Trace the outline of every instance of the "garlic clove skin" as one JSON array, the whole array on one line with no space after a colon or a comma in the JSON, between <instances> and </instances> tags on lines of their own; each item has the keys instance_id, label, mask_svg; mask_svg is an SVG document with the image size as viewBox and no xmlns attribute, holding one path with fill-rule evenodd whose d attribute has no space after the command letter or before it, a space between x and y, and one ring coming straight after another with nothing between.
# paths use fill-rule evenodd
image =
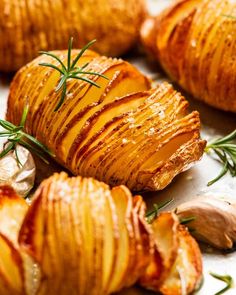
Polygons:
<instances>
[{"instance_id":1,"label":"garlic clove skin","mask_svg":"<svg viewBox=\"0 0 236 295\"><path fill-rule=\"evenodd\" d=\"M195 217L195 220L192 221L187 225L194 230L192 234L197 240L202 241L209 244L214 247L220 249L229 249L233 247L234 242L236 242L236 200L229 198L219 198L207 196L203 196L187 202L182 204L175 209L176 213L180 219L185 218L191 217Z\"/></svg>"},{"instance_id":2,"label":"garlic clove skin","mask_svg":"<svg viewBox=\"0 0 236 295\"><path fill-rule=\"evenodd\" d=\"M14 189L20 196L25 197L30 191L33 188L35 179L36 169L35 163L33 158L31 154L27 149L20 145L16 146L18 157L22 165L21 167L17 161L16 156L14 151L9 152L7 155L0 159L0 184L7 184L13 187Z\"/></svg>"}]
</instances>

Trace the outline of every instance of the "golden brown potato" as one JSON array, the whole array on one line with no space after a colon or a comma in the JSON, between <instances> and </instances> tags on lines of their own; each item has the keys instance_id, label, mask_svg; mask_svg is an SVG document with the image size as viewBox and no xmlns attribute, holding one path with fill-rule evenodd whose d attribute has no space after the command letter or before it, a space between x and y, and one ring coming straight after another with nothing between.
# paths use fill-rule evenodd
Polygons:
<instances>
[{"instance_id":1,"label":"golden brown potato","mask_svg":"<svg viewBox=\"0 0 236 295\"><path fill-rule=\"evenodd\" d=\"M156 291L160 290L162 294L169 295L179 295L192 293L196 289L199 287L202 279L202 268L201 255L197 243L190 235L183 226L179 224L179 221L176 215L166 212L161 214L152 224L153 236L159 254L158 256L154 256L148 268L140 280L141 285L149 289ZM159 269L156 265L155 261L159 261Z\"/></svg>"},{"instance_id":2,"label":"golden brown potato","mask_svg":"<svg viewBox=\"0 0 236 295\"><path fill-rule=\"evenodd\" d=\"M74 37L75 47L80 48L93 39L97 39L97 43L93 47L100 53L112 56L120 55L126 52L137 40L139 29L142 22L146 14L146 9L145 0L72 0L48 0L40 1L34 0L23 2L12 0L0 0L0 71L8 72L17 70L38 55L38 50L66 49L69 37Z\"/></svg>"},{"instance_id":3,"label":"golden brown potato","mask_svg":"<svg viewBox=\"0 0 236 295\"><path fill-rule=\"evenodd\" d=\"M160 15L155 18L150 18L145 21L141 30L142 40L146 47L159 61L164 69L174 81L178 82L181 86L195 97L217 108L228 111L236 112L236 85L234 75L236 68L235 57L236 41L234 37L236 32L236 2L228 0L177 0L172 6L168 8Z\"/></svg>"},{"instance_id":4,"label":"golden brown potato","mask_svg":"<svg viewBox=\"0 0 236 295\"><path fill-rule=\"evenodd\" d=\"M98 56L93 51L87 51L79 61L79 67L89 61L88 69L104 74L109 80L96 76L89 77L100 85L99 89L83 81L72 79L67 81L67 97L60 109L54 112L62 93L54 91L60 75L54 70L39 66L41 61L52 62L50 57L39 57L18 72L12 83L8 103L7 119L14 123L18 124L20 120L24 106L29 99L29 111L25 131L34 136L55 153L57 161L76 175L94 177L111 185L126 184L131 190L157 190L162 189L168 185L176 175L186 169L201 157L205 146L205 141L201 140L199 135L200 123L198 112L187 113L188 102L168 84L164 83L152 90L149 80L130 64L122 60L112 59ZM56 52L64 61L66 58L66 52ZM74 56L79 51L72 51Z\"/></svg>"},{"instance_id":5,"label":"golden brown potato","mask_svg":"<svg viewBox=\"0 0 236 295\"><path fill-rule=\"evenodd\" d=\"M114 293L137 282L146 272L150 264L159 272L154 275L159 276L164 280L163 294L182 294L180 293L170 293L172 289L180 290L181 286L180 280L173 275L179 268L184 271L183 276L186 282L186 295L193 291L201 278L202 273L201 264L201 254L194 240L185 228L180 227L177 216L172 213L165 213L155 220L153 225L148 224L145 219L146 209L145 203L139 195L133 198L127 187L121 186L111 189L105 184L90 178L69 178L64 172L53 176L43 182L35 194L33 202L27 213L19 235L19 242L22 250L36 260L41 269L42 275L37 294L59 294L64 295L69 294L92 294L101 295ZM152 282L148 276L145 286L152 289ZM169 286L165 281L172 280L173 284ZM169 253L173 253L173 259L169 259ZM153 289L156 291L160 291L160 286ZM170 243L174 238L177 243ZM171 237L168 244L168 237Z\"/></svg>"},{"instance_id":6,"label":"golden brown potato","mask_svg":"<svg viewBox=\"0 0 236 295\"><path fill-rule=\"evenodd\" d=\"M28 206L24 199L18 196L11 187L3 185L0 188L0 247L1 251L0 256L0 294L9 295L21 295L25 294L24 270L23 257L19 251L18 240L17 242L20 227L27 210Z\"/></svg>"}]
</instances>

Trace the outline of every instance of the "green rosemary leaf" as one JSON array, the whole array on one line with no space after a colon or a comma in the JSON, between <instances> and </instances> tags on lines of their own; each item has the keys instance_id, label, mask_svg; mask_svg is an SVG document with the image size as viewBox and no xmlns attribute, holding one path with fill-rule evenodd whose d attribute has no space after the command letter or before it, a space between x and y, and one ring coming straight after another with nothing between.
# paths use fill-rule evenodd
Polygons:
<instances>
[{"instance_id":1,"label":"green rosemary leaf","mask_svg":"<svg viewBox=\"0 0 236 295\"><path fill-rule=\"evenodd\" d=\"M180 219L180 224L185 225L186 225L195 220L196 220L196 217L192 216L191 217L181 218Z\"/></svg>"},{"instance_id":2,"label":"green rosemary leaf","mask_svg":"<svg viewBox=\"0 0 236 295\"><path fill-rule=\"evenodd\" d=\"M159 213L159 210L165 207L170 204L173 200L174 199L169 199L171 200L168 200L158 205L159 204L155 204L153 205L154 209L146 213L146 219L148 223L152 223L155 220Z\"/></svg>"},{"instance_id":3,"label":"green rosemary leaf","mask_svg":"<svg viewBox=\"0 0 236 295\"><path fill-rule=\"evenodd\" d=\"M80 69L84 69L85 68L89 65L89 62L85 63ZM76 68L79 69L77 67L74 67L75 70Z\"/></svg>"},{"instance_id":4,"label":"green rosemary leaf","mask_svg":"<svg viewBox=\"0 0 236 295\"><path fill-rule=\"evenodd\" d=\"M19 128L24 127L28 113L29 109L29 107L30 106L26 105L23 110L22 118L21 119Z\"/></svg>"},{"instance_id":5,"label":"green rosemary leaf","mask_svg":"<svg viewBox=\"0 0 236 295\"><path fill-rule=\"evenodd\" d=\"M23 165L20 160L18 155L17 148L16 146L15 148L15 154L17 162L19 166L23 167Z\"/></svg>"},{"instance_id":6,"label":"green rosemary leaf","mask_svg":"<svg viewBox=\"0 0 236 295\"><path fill-rule=\"evenodd\" d=\"M51 57L55 59L59 62L62 67L62 69L66 72L67 70L65 66L58 56L57 56L54 54L50 52L44 51L42 51L38 52L42 55L46 55Z\"/></svg>"},{"instance_id":7,"label":"green rosemary leaf","mask_svg":"<svg viewBox=\"0 0 236 295\"><path fill-rule=\"evenodd\" d=\"M91 41L81 49L80 53L79 53L72 63L71 68L72 69L73 69L78 61L87 49L93 45L96 41L95 39Z\"/></svg>"},{"instance_id":8,"label":"green rosemary leaf","mask_svg":"<svg viewBox=\"0 0 236 295\"><path fill-rule=\"evenodd\" d=\"M58 104L54 110L55 113L62 105L65 99L66 95L67 88L66 83L66 81L63 86L63 88L60 100Z\"/></svg>"},{"instance_id":9,"label":"green rosemary leaf","mask_svg":"<svg viewBox=\"0 0 236 295\"><path fill-rule=\"evenodd\" d=\"M89 83L93 85L98 88L100 88L100 86L98 84L91 80L91 79L80 76L72 76L74 75L68 77L71 78L84 81Z\"/></svg>"},{"instance_id":10,"label":"green rosemary leaf","mask_svg":"<svg viewBox=\"0 0 236 295\"><path fill-rule=\"evenodd\" d=\"M7 155L10 151L14 149L15 144L14 143L10 143L6 148L4 148L0 154L0 158L2 158Z\"/></svg>"},{"instance_id":11,"label":"green rosemary leaf","mask_svg":"<svg viewBox=\"0 0 236 295\"><path fill-rule=\"evenodd\" d=\"M44 153L45 153L51 156L54 156L52 152L45 146L32 136L27 134L28 133L23 132L23 130L27 117L29 108L27 104L24 108L19 126L15 126L15 125L5 120L0 120L0 125L8 132L4 131L0 132L0 137L3 137L7 138L7 147L3 149L3 150L0 154L0 158L1 158L8 154L11 150L15 150L16 159L18 164L22 166L22 164L18 156L16 148L17 144L18 144L22 145L31 150L47 163L48 163L48 161L44 159Z\"/></svg>"},{"instance_id":12,"label":"green rosemary leaf","mask_svg":"<svg viewBox=\"0 0 236 295\"><path fill-rule=\"evenodd\" d=\"M233 19L234 20L236 20L236 16L230 15L222 14L222 16Z\"/></svg>"},{"instance_id":13,"label":"green rosemary leaf","mask_svg":"<svg viewBox=\"0 0 236 295\"><path fill-rule=\"evenodd\" d=\"M218 139L214 142L212 143L214 144L216 143L218 145L224 143L228 143L230 141L234 140L236 137L236 130L235 130L226 136L222 138Z\"/></svg>"},{"instance_id":14,"label":"green rosemary leaf","mask_svg":"<svg viewBox=\"0 0 236 295\"><path fill-rule=\"evenodd\" d=\"M41 151L39 151L31 145L24 141L21 141L20 144L32 152L41 159L44 163L49 164L49 161L45 159L45 157L39 152Z\"/></svg>"},{"instance_id":15,"label":"green rosemary leaf","mask_svg":"<svg viewBox=\"0 0 236 295\"><path fill-rule=\"evenodd\" d=\"M231 276L227 275L221 275L211 272L210 271L210 275L215 278L226 283L226 287L225 287L221 290L214 294L215 295L220 295L224 293L228 290L233 287L233 278Z\"/></svg>"},{"instance_id":16,"label":"green rosemary leaf","mask_svg":"<svg viewBox=\"0 0 236 295\"><path fill-rule=\"evenodd\" d=\"M207 185L209 186L213 184L223 177L227 172L230 172L231 176L234 177L236 176L236 145L235 141L236 137L236 130L235 130L226 136L215 140L209 143L205 149L205 153L209 153L213 152L217 156L219 161L222 163L223 167L220 172L218 176L216 176L213 180L209 181Z\"/></svg>"},{"instance_id":17,"label":"green rosemary leaf","mask_svg":"<svg viewBox=\"0 0 236 295\"><path fill-rule=\"evenodd\" d=\"M216 182L220 179L226 174L228 170L228 166L227 162L225 163L224 164L224 165L221 171L217 177L216 177L212 180L207 183L207 186L210 186Z\"/></svg>"},{"instance_id":18,"label":"green rosemary leaf","mask_svg":"<svg viewBox=\"0 0 236 295\"><path fill-rule=\"evenodd\" d=\"M0 132L0 137L6 137L10 135L12 133L6 132Z\"/></svg>"},{"instance_id":19,"label":"green rosemary leaf","mask_svg":"<svg viewBox=\"0 0 236 295\"><path fill-rule=\"evenodd\" d=\"M0 126L9 131L13 130L11 129L15 127L15 126L4 120L0 119Z\"/></svg>"},{"instance_id":20,"label":"green rosemary leaf","mask_svg":"<svg viewBox=\"0 0 236 295\"><path fill-rule=\"evenodd\" d=\"M63 75L64 75L64 72L58 67L52 64L46 63L39 63L40 66L49 67L54 69L58 71Z\"/></svg>"},{"instance_id":21,"label":"green rosemary leaf","mask_svg":"<svg viewBox=\"0 0 236 295\"><path fill-rule=\"evenodd\" d=\"M73 75L81 74L85 75L83 74L88 75L93 75L101 77L107 80L109 80L107 77L102 74L94 72L84 72L80 70L79 70L75 72L73 72Z\"/></svg>"},{"instance_id":22,"label":"green rosemary leaf","mask_svg":"<svg viewBox=\"0 0 236 295\"><path fill-rule=\"evenodd\" d=\"M22 132L22 133L24 137L29 139L32 142L43 151L47 154L51 156L51 157L55 157L55 155L44 145L32 136L26 133Z\"/></svg>"},{"instance_id":23,"label":"green rosemary leaf","mask_svg":"<svg viewBox=\"0 0 236 295\"><path fill-rule=\"evenodd\" d=\"M105 79L109 79L107 77L99 73L95 72L83 71L83 69L87 67L89 63L84 64L82 67L76 67L76 65L78 61L82 56L86 50L96 42L96 40L94 40L90 42L81 49L79 53L73 61L71 62L72 56L71 58L72 52L73 38L70 38L68 45L67 62L67 66L61 61L59 57L54 54L50 52L41 51L40 54L45 54L55 59L60 63L62 67L61 69L54 65L49 63L40 63L39 65L43 66L50 67L58 71L61 75L59 82L55 90L56 92L60 90L61 90L61 96L59 101L54 111L56 111L61 107L64 102L66 98L67 84L67 80L70 79L75 79L84 81L96 87L100 88L100 87L97 83L92 80L88 78L83 77L83 75L92 75L101 77Z\"/></svg>"},{"instance_id":24,"label":"green rosemary leaf","mask_svg":"<svg viewBox=\"0 0 236 295\"><path fill-rule=\"evenodd\" d=\"M63 87L66 82L67 78L67 76L62 76L61 80L60 81L55 90L57 92Z\"/></svg>"}]
</instances>

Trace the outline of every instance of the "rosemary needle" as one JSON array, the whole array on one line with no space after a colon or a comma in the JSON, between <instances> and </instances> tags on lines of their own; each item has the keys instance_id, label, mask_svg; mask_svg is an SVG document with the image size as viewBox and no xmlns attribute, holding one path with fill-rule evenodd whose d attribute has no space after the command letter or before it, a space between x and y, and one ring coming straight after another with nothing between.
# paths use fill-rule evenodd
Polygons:
<instances>
[{"instance_id":1,"label":"rosemary needle","mask_svg":"<svg viewBox=\"0 0 236 295\"><path fill-rule=\"evenodd\" d=\"M233 278L231 276L227 275L219 275L215 273L210 272L210 275L213 277L226 283L226 286L222 289L213 295L219 295L224 293L231 288L232 288L233 284Z\"/></svg>"},{"instance_id":2,"label":"rosemary needle","mask_svg":"<svg viewBox=\"0 0 236 295\"><path fill-rule=\"evenodd\" d=\"M16 158L17 162L21 167L23 165L22 164L19 159L16 148L17 144L20 144L34 153L39 157L45 162L48 164L48 162L44 157L44 153L54 157L54 154L45 146L32 136L27 134L28 133L23 132L24 126L26 121L29 108L27 104L24 108L21 120L19 126L15 126L15 125L5 120L1 119L0 120L0 126L4 129L6 129L4 131L0 132L0 137L7 138L7 141L4 148L0 154L0 158L2 158L6 155L11 151L13 150L15 153Z\"/></svg>"},{"instance_id":3,"label":"rosemary needle","mask_svg":"<svg viewBox=\"0 0 236 295\"><path fill-rule=\"evenodd\" d=\"M186 225L195 220L196 220L196 217L194 216L190 216L192 217L180 218L180 224L185 225Z\"/></svg>"},{"instance_id":4,"label":"rosemary needle","mask_svg":"<svg viewBox=\"0 0 236 295\"><path fill-rule=\"evenodd\" d=\"M226 136L222 138L217 139L209 143L205 149L205 152L208 153L214 152L220 162L222 163L223 167L218 176L209 182L208 181L208 186L212 185L213 184L220 179L228 172L230 172L231 176L234 177L236 176L236 145L235 141L236 137L236 130L233 131L233 132Z\"/></svg>"},{"instance_id":5,"label":"rosemary needle","mask_svg":"<svg viewBox=\"0 0 236 295\"><path fill-rule=\"evenodd\" d=\"M107 77L97 72L86 71L85 68L90 64L87 63L80 67L76 67L76 65L79 60L87 49L93 45L97 40L93 40L83 47L73 61L71 56L72 52L73 38L70 38L68 45L67 62L66 66L61 59L56 55L50 52L44 51L40 51L40 54L50 56L60 64L61 68L53 64L49 63L39 63L40 66L48 67L52 68L60 73L60 77L59 82L55 90L56 92L61 91L61 96L59 101L54 111L56 111L60 108L64 101L66 97L67 87L67 79L75 79L84 81L96 87L101 88L98 84L84 75L92 75L101 77L108 80Z\"/></svg>"},{"instance_id":6,"label":"rosemary needle","mask_svg":"<svg viewBox=\"0 0 236 295\"><path fill-rule=\"evenodd\" d=\"M160 204L161 205L155 204L152 206L155 208L146 214L146 219L149 224L150 224L155 220L159 213L159 210L165 207L173 201L173 199L171 199L165 202Z\"/></svg>"}]
</instances>

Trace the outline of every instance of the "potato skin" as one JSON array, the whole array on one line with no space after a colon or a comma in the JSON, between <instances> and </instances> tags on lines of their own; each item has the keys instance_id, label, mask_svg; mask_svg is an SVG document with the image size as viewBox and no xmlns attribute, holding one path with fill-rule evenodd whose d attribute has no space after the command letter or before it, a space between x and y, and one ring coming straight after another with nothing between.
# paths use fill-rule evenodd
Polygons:
<instances>
[{"instance_id":1,"label":"potato skin","mask_svg":"<svg viewBox=\"0 0 236 295\"><path fill-rule=\"evenodd\" d=\"M137 41L139 28L146 14L146 5L145 0L84 0L51 0L37 1L37 0L22 2L13 0L0 0L0 71L6 72L15 71L38 55L38 51L43 50L66 49L70 37L74 37L74 48L80 48L93 39L98 39L93 48L103 54L111 56L118 56L124 53L131 48L133 44Z\"/></svg>"},{"instance_id":2,"label":"potato skin","mask_svg":"<svg viewBox=\"0 0 236 295\"><path fill-rule=\"evenodd\" d=\"M227 17L227 15L235 15L236 7L236 2L227 0L223 1L219 0L178 0L158 16L154 18L147 19L144 23L141 29L141 34L144 45L160 63L169 76L175 81L184 89L190 93L196 98L214 107L227 111L236 112L236 87L234 75L235 71L235 54L236 42L234 36L236 32L236 22L234 18Z\"/></svg>"},{"instance_id":3,"label":"potato skin","mask_svg":"<svg viewBox=\"0 0 236 295\"><path fill-rule=\"evenodd\" d=\"M42 56L36 59L21 69L16 75L11 85L8 103L7 119L15 124L19 124L24 105L29 102L29 112L25 128L26 132L34 136L56 154L56 161L76 175L96 178L113 186L124 184L134 191L149 190L160 190L166 187L176 175L187 169L196 161L200 159L204 151L205 143L200 137L200 121L198 112L187 113L188 103L182 95L174 90L170 84L164 83L151 90L151 82L134 67L121 59L114 59L102 57L91 51L87 51L80 61L80 65L89 62L88 69L106 75L110 80L95 76L90 77L102 87L97 88L79 80L72 80L67 82L68 94L61 108L56 113L54 110L60 98L61 93L54 91L60 75L54 70L39 66L39 62L52 62L51 58ZM66 61L66 51L57 51L56 54ZM74 50L73 57L79 51Z\"/></svg>"}]
</instances>

